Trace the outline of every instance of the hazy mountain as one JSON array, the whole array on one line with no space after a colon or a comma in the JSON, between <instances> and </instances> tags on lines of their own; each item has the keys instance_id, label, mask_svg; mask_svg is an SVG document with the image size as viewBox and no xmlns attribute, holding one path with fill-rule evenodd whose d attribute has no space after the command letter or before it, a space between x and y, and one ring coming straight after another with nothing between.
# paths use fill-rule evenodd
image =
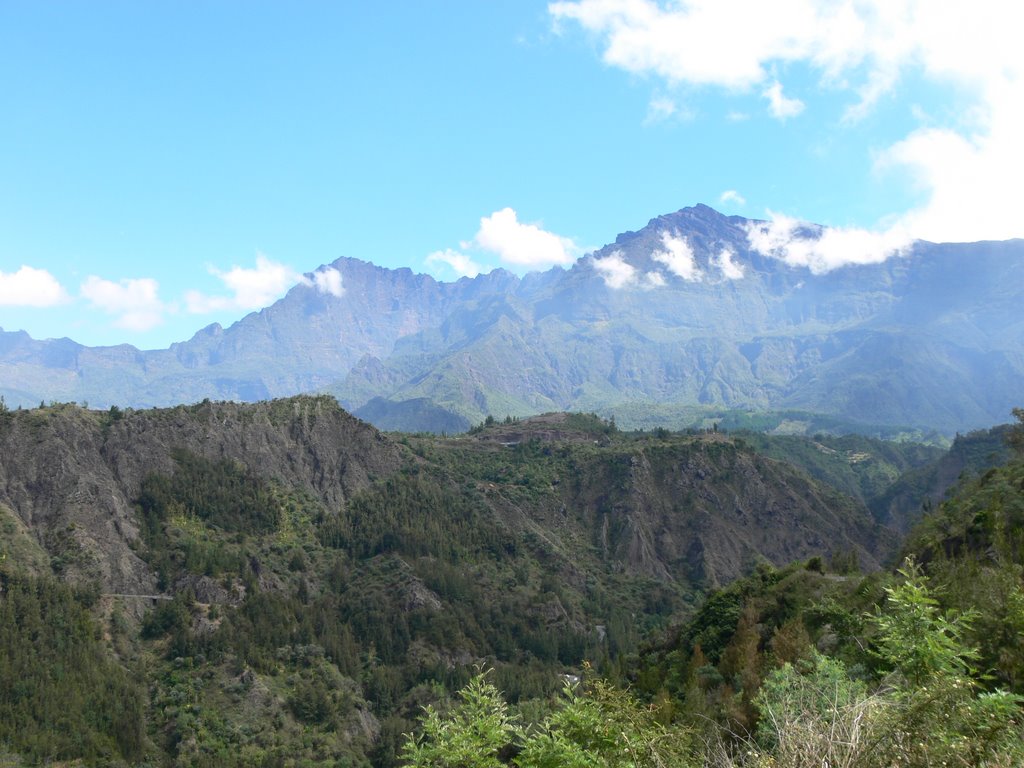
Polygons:
<instances>
[{"instance_id":1,"label":"hazy mountain","mask_svg":"<svg viewBox=\"0 0 1024 768\"><path fill-rule=\"evenodd\" d=\"M215 324L166 350L140 351L128 346L89 349L66 339L36 342L23 333L0 333L0 390L10 404L34 404L46 399L143 406L216 399L254 400L311 391L330 391L347 406L383 426L443 430L493 414L500 417L570 409L610 411L670 405L813 411L863 423L938 428L948 433L1001 422L1020 401L1024 372L1024 241L965 244L916 244L908 254L875 265L847 266L819 275L752 250L747 234L750 221L698 206L657 218L565 269L517 277L502 270L452 283L345 258L330 264L341 273L345 293L339 298L300 284L279 301L225 329Z\"/></svg>"}]
</instances>

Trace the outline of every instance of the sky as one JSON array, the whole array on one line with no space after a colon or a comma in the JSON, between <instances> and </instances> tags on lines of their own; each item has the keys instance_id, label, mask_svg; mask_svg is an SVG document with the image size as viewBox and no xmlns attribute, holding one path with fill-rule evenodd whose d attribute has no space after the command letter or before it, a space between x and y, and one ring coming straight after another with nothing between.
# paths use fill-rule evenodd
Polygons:
<instances>
[{"instance_id":1,"label":"sky","mask_svg":"<svg viewBox=\"0 0 1024 768\"><path fill-rule=\"evenodd\" d=\"M129 343L143 349L164 348L215 321L225 325L271 303L300 281L337 296L345 291L339 273L323 266L344 255L452 280L500 266L518 273L564 265L660 215L699 203L769 223L751 234L752 246L817 272L892 257L914 240L967 241L1024 237L1019 184L1024 177L1024 53L1024 4L987 0L724 0L404 1L388 3L140 0L2 0L0 21L0 328L94 345ZM801 239L801 221L826 226L820 239Z\"/></svg>"}]
</instances>

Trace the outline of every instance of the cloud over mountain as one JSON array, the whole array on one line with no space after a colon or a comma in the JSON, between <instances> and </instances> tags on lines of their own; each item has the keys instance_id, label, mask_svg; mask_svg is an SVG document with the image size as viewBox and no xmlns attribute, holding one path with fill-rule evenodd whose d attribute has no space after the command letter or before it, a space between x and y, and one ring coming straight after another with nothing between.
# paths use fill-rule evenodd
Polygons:
<instances>
[{"instance_id":1,"label":"cloud over mountain","mask_svg":"<svg viewBox=\"0 0 1024 768\"><path fill-rule=\"evenodd\" d=\"M807 267L815 274L820 274L845 266L857 264L876 264L907 251L912 241L901 227L894 227L884 232L875 232L854 228L817 227L780 214L772 213L769 222L750 222L746 229L751 248L761 254L779 259L792 266Z\"/></svg>"},{"instance_id":2,"label":"cloud over mountain","mask_svg":"<svg viewBox=\"0 0 1024 768\"><path fill-rule=\"evenodd\" d=\"M246 268L235 265L226 272L211 266L208 271L221 280L230 295L210 295L194 290L185 293L187 311L200 314L229 309L253 310L266 306L282 296L288 289L305 280L303 276L284 264L273 261L263 254L257 254L255 268Z\"/></svg>"},{"instance_id":3,"label":"cloud over mountain","mask_svg":"<svg viewBox=\"0 0 1024 768\"><path fill-rule=\"evenodd\" d=\"M116 315L115 325L128 330L137 331L145 331L161 323L166 307L159 298L159 286L156 280L149 278L125 279L115 282L90 275L81 286L81 294L94 307L106 313Z\"/></svg>"},{"instance_id":4,"label":"cloud over mountain","mask_svg":"<svg viewBox=\"0 0 1024 768\"><path fill-rule=\"evenodd\" d=\"M48 307L66 302L69 298L66 292L54 276L46 270L33 268L23 264L17 271L10 273L0 272L0 306Z\"/></svg>"},{"instance_id":5,"label":"cloud over mountain","mask_svg":"<svg viewBox=\"0 0 1024 768\"><path fill-rule=\"evenodd\" d=\"M0 332L0 392L8 403L32 404L44 400L86 400L97 406L190 402L210 399L259 400L307 391L331 391L352 411L374 401L377 414L447 413L461 423L474 424L488 415L521 415L553 410L629 409L662 414L693 406L814 411L865 423L962 430L997 422L1018 404L1024 375L1020 310L1024 280L1024 243L932 244L820 227L777 216L766 223L725 215L701 205L656 217L572 265L521 278L504 270L446 283L406 269L391 270L343 257L300 279L304 286L228 327L213 324L169 349L136 351L123 347L84 347L68 340L35 341L25 333ZM127 325L156 321L159 297L155 280L111 281L93 277L82 294Z\"/></svg>"},{"instance_id":6,"label":"cloud over mountain","mask_svg":"<svg viewBox=\"0 0 1024 768\"><path fill-rule=\"evenodd\" d=\"M702 279L702 274L696 263L693 250L685 238L676 233L662 232L661 237L663 249L655 251L651 254L651 258L660 263L664 264L671 273L687 281L695 282Z\"/></svg>"},{"instance_id":7,"label":"cloud over mountain","mask_svg":"<svg viewBox=\"0 0 1024 768\"><path fill-rule=\"evenodd\" d=\"M516 210L507 207L480 219L480 226L474 241L477 246L498 255L501 260L508 264L534 269L571 264L579 254L580 250L570 238L563 237L543 229L538 225L519 222Z\"/></svg>"},{"instance_id":8,"label":"cloud over mountain","mask_svg":"<svg viewBox=\"0 0 1024 768\"><path fill-rule=\"evenodd\" d=\"M846 263L870 263L898 253L913 238L945 243L1024 237L1017 191L1024 167L1024 58L1018 32L1024 25L1024 6L993 0L953 0L939 4L917 0L866 0L857 3L805 0L766 3L753 0L698 0L682 3L647 0L566 0L549 4L549 12L561 31L572 21L597 38L605 64L661 81L656 89L716 88L728 93L759 93L767 102L770 115L783 120L844 100L831 132L837 141L850 126L866 119L884 99L898 93L903 81L922 79L944 94L946 105L941 111L913 106L911 127L859 159L865 169L909 179L919 189L918 203L888 213L877 227L867 229L833 228L818 238L795 237L783 215L756 245L790 262L821 271ZM809 75L818 81L815 94L786 95L790 84Z\"/></svg>"}]
</instances>

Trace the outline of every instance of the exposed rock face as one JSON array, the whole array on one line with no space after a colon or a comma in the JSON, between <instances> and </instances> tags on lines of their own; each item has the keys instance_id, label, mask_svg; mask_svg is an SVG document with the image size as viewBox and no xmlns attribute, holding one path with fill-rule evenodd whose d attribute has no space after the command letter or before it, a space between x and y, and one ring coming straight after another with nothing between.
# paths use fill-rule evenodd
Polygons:
<instances>
[{"instance_id":1,"label":"exposed rock face","mask_svg":"<svg viewBox=\"0 0 1024 768\"><path fill-rule=\"evenodd\" d=\"M372 428L348 415L331 398L297 398L245 406L222 403L123 413L116 417L67 405L6 413L0 430L0 503L12 510L31 529L69 577L98 577L106 590L119 593L153 593L155 578L132 548L140 535L133 505L144 477L151 472L173 472L172 450L179 447L212 459L229 459L240 463L256 474L308 490L331 510L375 476L396 470L400 462L399 450Z\"/></svg>"},{"instance_id":2,"label":"exposed rock face","mask_svg":"<svg viewBox=\"0 0 1024 768\"><path fill-rule=\"evenodd\" d=\"M501 532L494 546L509 552L529 550L550 574L580 590L592 574L605 569L675 585L715 585L738 577L763 558L780 565L807 556L853 550L865 567L874 567L896 541L885 538L864 505L812 481L789 465L766 459L741 443L719 434L635 439L619 437L597 418L556 414L490 426L479 434L457 440L411 443L412 452L346 413L329 397L300 397L254 404L210 403L146 411L96 412L69 405L3 413L0 425L0 505L15 514L17 535L35 537L65 579L97 579L105 592L152 595L156 590L155 576L139 556L140 520L135 506L144 479L152 473L171 475L178 471L176 450L243 467L254 476L315 499L328 515L346 509L354 494L398 473L430 472L440 496L420 502L415 491L403 491L414 526L431 526L430 517L464 501L479 510L479 524ZM442 599L397 556L380 554L360 564L364 572L379 570L404 611L442 610ZM198 574L171 586L172 591L192 590L199 603L234 604L242 596ZM265 569L254 555L248 566L263 591L279 591L288 575ZM556 603L551 601L545 620L559 618ZM443 460L445 450L461 456L453 463Z\"/></svg>"},{"instance_id":3,"label":"exposed rock face","mask_svg":"<svg viewBox=\"0 0 1024 768\"><path fill-rule=\"evenodd\" d=\"M684 447L647 448L623 454L610 461L582 468L575 480L571 505L580 510L606 557L630 569L661 580L669 580L683 573L694 583L721 585L747 572L762 557L781 564L819 553L855 552L865 568L876 568L895 543L881 537L882 531L853 501L810 481L785 463L772 461L738 447L728 438L708 435Z\"/></svg>"}]
</instances>

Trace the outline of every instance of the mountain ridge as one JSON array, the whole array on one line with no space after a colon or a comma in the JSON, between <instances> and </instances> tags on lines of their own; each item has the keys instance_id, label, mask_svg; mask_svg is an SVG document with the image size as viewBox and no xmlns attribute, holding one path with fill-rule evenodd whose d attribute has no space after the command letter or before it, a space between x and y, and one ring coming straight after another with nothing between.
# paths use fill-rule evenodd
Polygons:
<instances>
[{"instance_id":1,"label":"mountain ridge","mask_svg":"<svg viewBox=\"0 0 1024 768\"><path fill-rule=\"evenodd\" d=\"M448 283L406 268L391 270L345 256L329 264L342 276L343 295L334 296L300 283L275 303L224 328L215 323L165 350L142 351L128 345L89 348L67 339L36 341L23 332L0 332L0 390L9 404L25 406L52 399L146 408L210 399L252 401L318 391L333 393L353 412L374 401L377 423L412 429L400 414L418 412L404 401L425 402L452 415L448 423L478 423L487 415L525 415L551 410L599 410L606 414L645 403L813 411L862 422L938 429L946 433L988 426L1005 419L1024 381L1024 319L1016 308L1024 301L1024 240L951 244L916 243L907 253L878 264L850 265L819 274L754 250L747 234L758 222L700 205L664 215L561 268L519 277L502 269Z\"/></svg>"}]
</instances>

